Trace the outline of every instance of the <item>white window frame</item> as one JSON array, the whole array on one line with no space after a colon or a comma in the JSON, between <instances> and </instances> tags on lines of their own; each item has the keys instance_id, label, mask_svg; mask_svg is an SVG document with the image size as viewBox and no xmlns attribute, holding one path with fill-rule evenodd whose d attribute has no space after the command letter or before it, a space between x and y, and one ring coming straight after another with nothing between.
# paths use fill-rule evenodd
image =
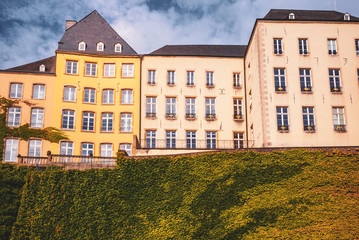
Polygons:
<instances>
[{"instance_id":1,"label":"white window frame","mask_svg":"<svg viewBox=\"0 0 359 240\"><path fill-rule=\"evenodd\" d=\"M64 90L63 101L74 102L76 102L76 87L72 86L64 86Z\"/></svg>"},{"instance_id":2,"label":"white window frame","mask_svg":"<svg viewBox=\"0 0 359 240\"><path fill-rule=\"evenodd\" d=\"M93 156L94 152L94 144L92 143L83 142L82 144L81 142L81 155L84 156L90 156L91 153Z\"/></svg>"},{"instance_id":3,"label":"white window frame","mask_svg":"<svg viewBox=\"0 0 359 240\"><path fill-rule=\"evenodd\" d=\"M85 65L85 75L88 76L97 76L97 63L90 62L86 62Z\"/></svg>"},{"instance_id":4,"label":"white window frame","mask_svg":"<svg viewBox=\"0 0 359 240\"><path fill-rule=\"evenodd\" d=\"M166 148L176 148L176 131L172 130L167 130L166 133Z\"/></svg>"},{"instance_id":5,"label":"white window frame","mask_svg":"<svg viewBox=\"0 0 359 240\"><path fill-rule=\"evenodd\" d=\"M355 45L356 55L359 56L359 39L355 39Z\"/></svg>"},{"instance_id":6,"label":"white window frame","mask_svg":"<svg viewBox=\"0 0 359 240\"><path fill-rule=\"evenodd\" d=\"M114 104L114 89L103 89L102 98L102 103L105 104Z\"/></svg>"},{"instance_id":7,"label":"white window frame","mask_svg":"<svg viewBox=\"0 0 359 240\"><path fill-rule=\"evenodd\" d=\"M234 119L243 119L243 112L242 99L238 98L234 98L233 101L233 113Z\"/></svg>"},{"instance_id":8,"label":"white window frame","mask_svg":"<svg viewBox=\"0 0 359 240\"><path fill-rule=\"evenodd\" d=\"M101 116L101 131L104 132L113 132L113 113L107 112L103 112Z\"/></svg>"},{"instance_id":9,"label":"white window frame","mask_svg":"<svg viewBox=\"0 0 359 240\"><path fill-rule=\"evenodd\" d=\"M121 104L133 104L133 90L131 89L122 89L121 92Z\"/></svg>"},{"instance_id":10,"label":"white window frame","mask_svg":"<svg viewBox=\"0 0 359 240\"><path fill-rule=\"evenodd\" d=\"M63 111L62 109L62 116L61 129L66 130L73 130L75 127L75 111L73 110L64 109ZM72 128L71 125L71 121L72 123Z\"/></svg>"},{"instance_id":11,"label":"white window frame","mask_svg":"<svg viewBox=\"0 0 359 240\"><path fill-rule=\"evenodd\" d=\"M166 97L166 117L169 118L176 118L177 100L175 97ZM171 115L173 116L170 116Z\"/></svg>"},{"instance_id":12,"label":"white window frame","mask_svg":"<svg viewBox=\"0 0 359 240\"><path fill-rule=\"evenodd\" d=\"M95 131L95 112L83 112L82 127L82 131Z\"/></svg>"},{"instance_id":13,"label":"white window frame","mask_svg":"<svg viewBox=\"0 0 359 240\"><path fill-rule=\"evenodd\" d=\"M206 118L212 118L208 115L214 115L213 119L214 118L216 117L216 99L214 98L205 98L205 106Z\"/></svg>"},{"instance_id":14,"label":"white window frame","mask_svg":"<svg viewBox=\"0 0 359 240\"><path fill-rule=\"evenodd\" d=\"M189 86L194 86L195 84L195 72L193 71L187 71L187 80L186 85Z\"/></svg>"},{"instance_id":15,"label":"white window frame","mask_svg":"<svg viewBox=\"0 0 359 240\"><path fill-rule=\"evenodd\" d=\"M103 42L98 42L100 43L97 43L96 47L97 51L102 51L103 52L104 51L104 47L105 47Z\"/></svg>"},{"instance_id":16,"label":"white window frame","mask_svg":"<svg viewBox=\"0 0 359 240\"><path fill-rule=\"evenodd\" d=\"M197 140L196 142L197 136L196 131L186 131L186 148L191 149L193 149L197 148Z\"/></svg>"},{"instance_id":17,"label":"white window frame","mask_svg":"<svg viewBox=\"0 0 359 240\"><path fill-rule=\"evenodd\" d=\"M280 131L289 131L289 108L287 107L276 107L276 112L277 126L277 130ZM280 126L278 123L278 117L280 117ZM282 129L281 127L286 127ZM286 112L284 111L286 108ZM280 110L279 112L277 111ZM286 120L285 118L286 116Z\"/></svg>"},{"instance_id":18,"label":"white window frame","mask_svg":"<svg viewBox=\"0 0 359 240\"><path fill-rule=\"evenodd\" d=\"M42 141L41 140L37 140L31 139L33 140L29 140L28 156L37 157L41 157L42 143Z\"/></svg>"},{"instance_id":19,"label":"white window frame","mask_svg":"<svg viewBox=\"0 0 359 240\"><path fill-rule=\"evenodd\" d=\"M302 107L303 124L304 130L305 131L315 131L315 122L314 107Z\"/></svg>"},{"instance_id":20,"label":"white window frame","mask_svg":"<svg viewBox=\"0 0 359 240\"><path fill-rule=\"evenodd\" d=\"M340 92L342 91L341 76L340 69L329 69L329 73L330 91L333 92Z\"/></svg>"},{"instance_id":21,"label":"white window frame","mask_svg":"<svg viewBox=\"0 0 359 240\"><path fill-rule=\"evenodd\" d=\"M78 74L78 61L73 61L67 60L66 63L66 74L74 74L74 75Z\"/></svg>"},{"instance_id":22,"label":"white window frame","mask_svg":"<svg viewBox=\"0 0 359 240\"><path fill-rule=\"evenodd\" d=\"M123 78L130 77L134 77L134 64L132 63L123 63L122 66L122 76Z\"/></svg>"},{"instance_id":23,"label":"white window frame","mask_svg":"<svg viewBox=\"0 0 359 240\"><path fill-rule=\"evenodd\" d=\"M306 69L304 68L302 69L303 68L299 69L300 81L301 91L304 92L311 92L312 90L312 82L311 73L311 69Z\"/></svg>"},{"instance_id":24,"label":"white window frame","mask_svg":"<svg viewBox=\"0 0 359 240\"><path fill-rule=\"evenodd\" d=\"M16 127L20 126L21 116L21 108L19 107L12 107L8 108L8 113L7 126L12 127Z\"/></svg>"},{"instance_id":25,"label":"white window frame","mask_svg":"<svg viewBox=\"0 0 359 240\"><path fill-rule=\"evenodd\" d=\"M115 77L116 75L116 64L114 63L104 63L104 69L103 76L106 77Z\"/></svg>"},{"instance_id":26,"label":"white window frame","mask_svg":"<svg viewBox=\"0 0 359 240\"><path fill-rule=\"evenodd\" d=\"M286 90L286 69L284 68L274 68L274 75L275 91L278 92L285 92Z\"/></svg>"},{"instance_id":27,"label":"white window frame","mask_svg":"<svg viewBox=\"0 0 359 240\"><path fill-rule=\"evenodd\" d=\"M127 155L130 156L132 155L132 144L126 143L120 143L120 150L122 150L126 151Z\"/></svg>"},{"instance_id":28,"label":"white window frame","mask_svg":"<svg viewBox=\"0 0 359 240\"><path fill-rule=\"evenodd\" d=\"M167 84L170 85L175 85L175 71L171 70L169 71L167 71Z\"/></svg>"},{"instance_id":29,"label":"white window frame","mask_svg":"<svg viewBox=\"0 0 359 240\"><path fill-rule=\"evenodd\" d=\"M116 43L114 49L115 52L122 52L122 45L120 43Z\"/></svg>"},{"instance_id":30,"label":"white window frame","mask_svg":"<svg viewBox=\"0 0 359 240\"><path fill-rule=\"evenodd\" d=\"M346 124L345 115L345 111L344 107L333 107L332 109L333 115L333 119L334 129L337 130L338 130L338 126L344 127L345 129ZM344 128L343 130L345 130Z\"/></svg>"},{"instance_id":31,"label":"white window frame","mask_svg":"<svg viewBox=\"0 0 359 240\"><path fill-rule=\"evenodd\" d=\"M146 117L152 117L150 116L149 115L149 114L153 114L153 117L156 117L157 109L157 97L146 97Z\"/></svg>"},{"instance_id":32,"label":"white window frame","mask_svg":"<svg viewBox=\"0 0 359 240\"><path fill-rule=\"evenodd\" d=\"M206 74L206 86L209 87L213 87L214 85L214 72L212 71L207 71Z\"/></svg>"},{"instance_id":33,"label":"white window frame","mask_svg":"<svg viewBox=\"0 0 359 240\"><path fill-rule=\"evenodd\" d=\"M328 39L328 51L329 55L336 55L338 54L337 43L337 39Z\"/></svg>"},{"instance_id":34,"label":"white window frame","mask_svg":"<svg viewBox=\"0 0 359 240\"><path fill-rule=\"evenodd\" d=\"M35 99L45 99L45 95L46 87L44 84L34 84L33 87L33 91L32 98Z\"/></svg>"},{"instance_id":35,"label":"white window frame","mask_svg":"<svg viewBox=\"0 0 359 240\"><path fill-rule=\"evenodd\" d=\"M21 99L22 97L23 88L23 84L21 83L11 83L10 86L10 98L12 98Z\"/></svg>"},{"instance_id":36,"label":"white window frame","mask_svg":"<svg viewBox=\"0 0 359 240\"><path fill-rule=\"evenodd\" d=\"M83 103L96 103L96 89L90 88L84 88L83 101Z\"/></svg>"},{"instance_id":37,"label":"white window frame","mask_svg":"<svg viewBox=\"0 0 359 240\"><path fill-rule=\"evenodd\" d=\"M6 139L5 144L4 158L4 162L17 162L18 150L19 144L19 140L17 139L13 139L9 138L11 139Z\"/></svg>"},{"instance_id":38,"label":"white window frame","mask_svg":"<svg viewBox=\"0 0 359 240\"><path fill-rule=\"evenodd\" d=\"M278 55L282 55L283 54L283 50L282 39L280 38L274 38L273 40L274 54Z\"/></svg>"},{"instance_id":39,"label":"white window frame","mask_svg":"<svg viewBox=\"0 0 359 240\"><path fill-rule=\"evenodd\" d=\"M40 108L32 108L31 113L31 121L30 126L33 128L41 128L43 127L44 113L44 109Z\"/></svg>"},{"instance_id":40,"label":"white window frame","mask_svg":"<svg viewBox=\"0 0 359 240\"><path fill-rule=\"evenodd\" d=\"M113 144L109 143L101 143L100 146L100 156L103 157L113 157Z\"/></svg>"},{"instance_id":41,"label":"white window frame","mask_svg":"<svg viewBox=\"0 0 359 240\"><path fill-rule=\"evenodd\" d=\"M196 116L196 98L192 97L186 97L185 101L186 107L186 118L195 118ZM191 117L189 117L189 115L194 115Z\"/></svg>"},{"instance_id":42,"label":"white window frame","mask_svg":"<svg viewBox=\"0 0 359 240\"><path fill-rule=\"evenodd\" d=\"M217 147L217 132L215 131L206 131L206 148L209 149L216 149Z\"/></svg>"},{"instance_id":43,"label":"white window frame","mask_svg":"<svg viewBox=\"0 0 359 240\"><path fill-rule=\"evenodd\" d=\"M61 142L60 143L60 155L73 155L74 149L74 143L69 141L63 141Z\"/></svg>"},{"instance_id":44,"label":"white window frame","mask_svg":"<svg viewBox=\"0 0 359 240\"><path fill-rule=\"evenodd\" d=\"M156 70L148 70L148 84L153 85L156 83Z\"/></svg>"},{"instance_id":45,"label":"white window frame","mask_svg":"<svg viewBox=\"0 0 359 240\"><path fill-rule=\"evenodd\" d=\"M238 88L241 87L241 74L239 73L233 73L233 86Z\"/></svg>"},{"instance_id":46,"label":"white window frame","mask_svg":"<svg viewBox=\"0 0 359 240\"><path fill-rule=\"evenodd\" d=\"M86 43L84 41L80 41L82 42L79 42L78 46L78 50L80 51L84 51L86 48Z\"/></svg>"},{"instance_id":47,"label":"white window frame","mask_svg":"<svg viewBox=\"0 0 359 240\"><path fill-rule=\"evenodd\" d=\"M123 132L131 132L133 131L132 120L132 113L121 113L120 126L121 124L120 129L120 131Z\"/></svg>"},{"instance_id":48,"label":"white window frame","mask_svg":"<svg viewBox=\"0 0 359 240\"><path fill-rule=\"evenodd\" d=\"M300 38L302 39L298 39L299 54L302 55L308 55L309 53L308 43L308 39L304 38Z\"/></svg>"},{"instance_id":49,"label":"white window frame","mask_svg":"<svg viewBox=\"0 0 359 240\"><path fill-rule=\"evenodd\" d=\"M234 149L237 149L244 148L244 133L242 132L234 132L233 135L233 142L234 146L233 144Z\"/></svg>"},{"instance_id":50,"label":"white window frame","mask_svg":"<svg viewBox=\"0 0 359 240\"><path fill-rule=\"evenodd\" d=\"M146 130L146 136L145 134L146 138L145 140L146 146L146 148L156 148L156 144L157 132L156 130Z\"/></svg>"}]
</instances>

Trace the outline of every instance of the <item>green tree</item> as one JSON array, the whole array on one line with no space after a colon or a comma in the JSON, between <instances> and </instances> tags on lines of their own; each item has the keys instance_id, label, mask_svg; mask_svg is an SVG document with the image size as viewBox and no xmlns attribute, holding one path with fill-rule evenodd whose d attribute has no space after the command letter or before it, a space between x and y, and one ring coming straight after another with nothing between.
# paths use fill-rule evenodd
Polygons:
<instances>
[{"instance_id":1,"label":"green tree","mask_svg":"<svg viewBox=\"0 0 359 240\"><path fill-rule=\"evenodd\" d=\"M9 137L13 137L21 139L26 141L32 137L40 138L48 141L57 143L61 140L65 140L68 139L67 135L59 129L53 127L49 127L42 129L34 129L29 127L31 126L27 123L18 127L7 127L7 117L8 109L16 104L20 103L20 100L11 100L4 97L0 97L0 161L4 160L3 159L3 155L5 146L5 139ZM27 101L22 101L29 106L33 105Z\"/></svg>"}]
</instances>

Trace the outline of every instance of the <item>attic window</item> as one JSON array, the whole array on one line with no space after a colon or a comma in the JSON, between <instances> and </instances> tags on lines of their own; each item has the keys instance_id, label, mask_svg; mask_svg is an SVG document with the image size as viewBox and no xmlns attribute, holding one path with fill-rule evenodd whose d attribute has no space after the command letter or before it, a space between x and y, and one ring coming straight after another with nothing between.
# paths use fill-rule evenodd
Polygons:
<instances>
[{"instance_id":1,"label":"attic window","mask_svg":"<svg viewBox=\"0 0 359 240\"><path fill-rule=\"evenodd\" d=\"M78 45L78 50L83 51L86 49L86 43L82 41L82 43L81 41Z\"/></svg>"},{"instance_id":2,"label":"attic window","mask_svg":"<svg viewBox=\"0 0 359 240\"><path fill-rule=\"evenodd\" d=\"M100 42L98 43L97 44L97 51L104 51L104 43Z\"/></svg>"},{"instance_id":3,"label":"attic window","mask_svg":"<svg viewBox=\"0 0 359 240\"><path fill-rule=\"evenodd\" d=\"M45 72L45 65L43 64L39 66L39 71L41 72Z\"/></svg>"},{"instance_id":4,"label":"attic window","mask_svg":"<svg viewBox=\"0 0 359 240\"><path fill-rule=\"evenodd\" d=\"M115 44L115 52L122 52L122 45L120 43L116 43L118 44Z\"/></svg>"},{"instance_id":5,"label":"attic window","mask_svg":"<svg viewBox=\"0 0 359 240\"><path fill-rule=\"evenodd\" d=\"M295 14L294 13L290 13L289 15L289 19L294 20L295 18Z\"/></svg>"},{"instance_id":6,"label":"attic window","mask_svg":"<svg viewBox=\"0 0 359 240\"><path fill-rule=\"evenodd\" d=\"M346 21L350 21L350 14L348 13L347 12L344 16L344 20Z\"/></svg>"}]
</instances>

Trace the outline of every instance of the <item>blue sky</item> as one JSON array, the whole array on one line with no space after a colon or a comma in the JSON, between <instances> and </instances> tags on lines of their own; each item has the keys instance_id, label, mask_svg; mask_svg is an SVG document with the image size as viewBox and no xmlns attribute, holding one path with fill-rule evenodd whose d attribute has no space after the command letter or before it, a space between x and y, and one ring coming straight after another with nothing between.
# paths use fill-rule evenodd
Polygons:
<instances>
[{"instance_id":1,"label":"blue sky","mask_svg":"<svg viewBox=\"0 0 359 240\"><path fill-rule=\"evenodd\" d=\"M247 44L255 19L264 17L270 9L296 9L335 10L335 0L216 0L75 0L0 0L0 70L28 63L55 55L57 43L61 38L65 29L65 20L70 19L78 21L96 9L123 38L139 53L148 53L168 44ZM348 12L355 16L359 16L359 7L358 0L336 0L336 9L341 12Z\"/></svg>"}]
</instances>

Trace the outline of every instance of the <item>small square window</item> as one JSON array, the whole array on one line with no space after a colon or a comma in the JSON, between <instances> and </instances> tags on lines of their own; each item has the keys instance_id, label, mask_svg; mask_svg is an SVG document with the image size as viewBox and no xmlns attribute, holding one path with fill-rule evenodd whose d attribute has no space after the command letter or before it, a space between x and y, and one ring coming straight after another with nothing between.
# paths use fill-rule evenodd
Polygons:
<instances>
[{"instance_id":1,"label":"small square window","mask_svg":"<svg viewBox=\"0 0 359 240\"><path fill-rule=\"evenodd\" d=\"M76 61L66 61L66 74L78 74L78 62Z\"/></svg>"}]
</instances>

